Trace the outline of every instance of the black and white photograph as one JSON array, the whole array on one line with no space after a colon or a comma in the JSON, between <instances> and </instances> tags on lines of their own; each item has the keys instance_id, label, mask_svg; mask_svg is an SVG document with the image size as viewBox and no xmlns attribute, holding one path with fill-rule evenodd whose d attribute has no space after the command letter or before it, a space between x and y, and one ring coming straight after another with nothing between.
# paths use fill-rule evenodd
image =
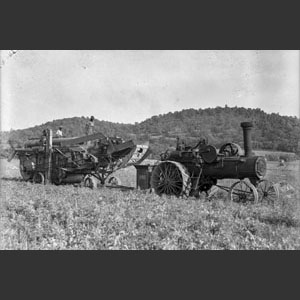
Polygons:
<instances>
[{"instance_id":1,"label":"black and white photograph","mask_svg":"<svg viewBox=\"0 0 300 300\"><path fill-rule=\"evenodd\" d=\"M300 250L300 50L0 50L0 194L0 250Z\"/></svg>"}]
</instances>

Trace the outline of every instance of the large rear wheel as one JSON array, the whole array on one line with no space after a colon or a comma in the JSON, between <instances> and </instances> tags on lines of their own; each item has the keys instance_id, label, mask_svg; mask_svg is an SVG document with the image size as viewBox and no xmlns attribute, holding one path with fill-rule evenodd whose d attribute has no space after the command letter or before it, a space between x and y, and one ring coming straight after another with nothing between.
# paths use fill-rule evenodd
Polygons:
<instances>
[{"instance_id":1,"label":"large rear wheel","mask_svg":"<svg viewBox=\"0 0 300 300\"><path fill-rule=\"evenodd\" d=\"M156 194L161 195L165 194L168 195L174 195L178 197L181 196L188 196L190 191L191 186L190 181L190 177L187 170L184 166L177 162L165 161L158 164L154 169L152 173L151 180L151 186L154 190Z\"/></svg>"}]
</instances>

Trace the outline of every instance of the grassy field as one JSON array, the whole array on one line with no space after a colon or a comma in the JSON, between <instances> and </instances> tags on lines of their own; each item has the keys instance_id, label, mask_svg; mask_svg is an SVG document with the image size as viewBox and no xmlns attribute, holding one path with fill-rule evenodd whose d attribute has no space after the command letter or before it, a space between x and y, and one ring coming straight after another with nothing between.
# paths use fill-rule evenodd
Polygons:
<instances>
[{"instance_id":1,"label":"grassy field","mask_svg":"<svg viewBox=\"0 0 300 300\"><path fill-rule=\"evenodd\" d=\"M0 249L164 249L175 250L180 249L300 249L300 203L299 162L291 162L280 168L277 162L268 163L268 178L280 184L281 192L279 201L272 205L265 203L249 204L245 205L228 202L226 196L220 193L210 201L204 197L199 198L179 199L175 197L159 197L152 193L136 190L123 192L116 189L101 188L93 190L71 186L47 186L28 183L21 180L16 160L10 163L2 160L0 165L1 175L0 234ZM117 176L121 179L122 184L135 187L135 168L128 168L118 172Z\"/></svg>"}]
</instances>

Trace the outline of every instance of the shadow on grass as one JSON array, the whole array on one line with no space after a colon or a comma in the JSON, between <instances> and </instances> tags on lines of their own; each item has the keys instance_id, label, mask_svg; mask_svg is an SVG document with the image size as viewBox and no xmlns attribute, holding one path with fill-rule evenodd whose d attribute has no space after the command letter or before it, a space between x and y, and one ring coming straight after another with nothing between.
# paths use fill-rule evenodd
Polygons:
<instances>
[{"instance_id":1,"label":"shadow on grass","mask_svg":"<svg viewBox=\"0 0 300 300\"><path fill-rule=\"evenodd\" d=\"M292 216L261 216L260 218L259 216L259 221L267 224L274 225L278 225L282 226L283 225L287 227L300 227L300 221L291 217Z\"/></svg>"},{"instance_id":2,"label":"shadow on grass","mask_svg":"<svg viewBox=\"0 0 300 300\"><path fill-rule=\"evenodd\" d=\"M23 178L9 177L1 177L0 180L6 181L17 182L26 182Z\"/></svg>"}]
</instances>

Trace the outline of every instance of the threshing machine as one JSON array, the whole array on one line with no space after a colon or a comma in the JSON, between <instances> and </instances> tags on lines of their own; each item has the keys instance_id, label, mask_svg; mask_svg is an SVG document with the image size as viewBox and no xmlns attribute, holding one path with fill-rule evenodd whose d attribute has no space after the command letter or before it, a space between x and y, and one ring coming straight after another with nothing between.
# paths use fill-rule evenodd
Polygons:
<instances>
[{"instance_id":1,"label":"threshing machine","mask_svg":"<svg viewBox=\"0 0 300 300\"><path fill-rule=\"evenodd\" d=\"M107 179L109 184L119 184L115 177L109 175L117 170L131 165L140 163L150 154L150 148L146 145L136 145L132 140L126 141L118 137L107 137L101 133L97 133L81 137L61 138L52 138L52 130L47 130L45 136L29 140L22 148L15 148L9 159L9 161L16 155L20 161L20 172L24 180L39 183L49 182L57 185L62 184L68 184L83 183L84 186L95 187L98 178L100 184L104 185Z\"/></svg>"}]
</instances>

